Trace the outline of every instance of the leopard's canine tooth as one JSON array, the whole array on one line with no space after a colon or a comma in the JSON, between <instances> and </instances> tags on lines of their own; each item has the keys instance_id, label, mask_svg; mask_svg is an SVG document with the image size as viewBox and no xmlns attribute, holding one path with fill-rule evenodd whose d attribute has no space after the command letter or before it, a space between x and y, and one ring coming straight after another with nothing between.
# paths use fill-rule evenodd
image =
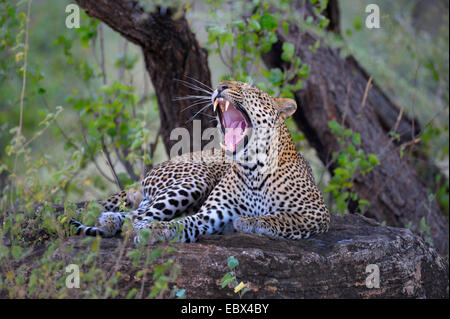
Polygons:
<instances>
[{"instance_id":1,"label":"leopard's canine tooth","mask_svg":"<svg viewBox=\"0 0 450 319\"><path fill-rule=\"evenodd\" d=\"M214 103L213 110L215 112L217 108L218 103L219 105L219 101L217 98Z\"/></svg>"},{"instance_id":2,"label":"leopard's canine tooth","mask_svg":"<svg viewBox=\"0 0 450 319\"><path fill-rule=\"evenodd\" d=\"M227 100L225 103L225 112L228 111L228 106L230 106L230 101Z\"/></svg>"}]
</instances>

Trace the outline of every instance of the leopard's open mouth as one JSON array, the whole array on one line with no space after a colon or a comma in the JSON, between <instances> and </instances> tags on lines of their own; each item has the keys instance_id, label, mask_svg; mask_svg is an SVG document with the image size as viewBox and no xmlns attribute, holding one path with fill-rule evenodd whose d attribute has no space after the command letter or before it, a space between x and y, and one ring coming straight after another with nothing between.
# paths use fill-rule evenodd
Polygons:
<instances>
[{"instance_id":1,"label":"leopard's open mouth","mask_svg":"<svg viewBox=\"0 0 450 319\"><path fill-rule=\"evenodd\" d=\"M248 142L249 129L251 128L251 123L247 112L240 105L232 103L232 102L222 97L217 97L214 101L214 112L217 111L222 131L224 135L224 144L220 144L223 150L235 153L241 144L244 148Z\"/></svg>"}]
</instances>

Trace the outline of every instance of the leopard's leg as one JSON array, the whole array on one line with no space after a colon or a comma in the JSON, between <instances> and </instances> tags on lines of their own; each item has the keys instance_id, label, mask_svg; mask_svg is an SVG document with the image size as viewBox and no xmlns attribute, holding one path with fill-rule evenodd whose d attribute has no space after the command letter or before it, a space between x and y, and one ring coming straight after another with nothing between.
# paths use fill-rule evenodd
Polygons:
<instances>
[{"instance_id":1,"label":"leopard's leg","mask_svg":"<svg viewBox=\"0 0 450 319\"><path fill-rule=\"evenodd\" d=\"M227 192L226 182L221 181L213 190L209 195L197 213L193 215L187 216L177 220L165 221L154 223L149 222L133 225L138 229L148 228L152 230L151 242L161 239L171 240L180 235L179 241L184 242L193 242L197 241L200 235L209 234L219 234L223 232L232 221L239 213L239 208L233 205L233 199L222 195ZM136 242L140 241L139 236L135 240Z\"/></svg>"},{"instance_id":2,"label":"leopard's leg","mask_svg":"<svg viewBox=\"0 0 450 319\"><path fill-rule=\"evenodd\" d=\"M112 195L105 200L97 202L104 207L105 211L112 212L123 212L127 208L136 209L139 205L142 199L142 193L133 189L125 190L118 193Z\"/></svg>"},{"instance_id":3,"label":"leopard's leg","mask_svg":"<svg viewBox=\"0 0 450 319\"><path fill-rule=\"evenodd\" d=\"M234 208L222 206L216 206L203 209L197 214L179 220L168 222L162 222L146 226L152 229L153 234L153 241L159 239L171 240L176 237L178 227L182 226L182 232L179 241L184 242L194 242L198 240L199 235L210 234L217 234L222 232L231 221L235 230L247 233L258 233L280 238L295 239L307 238L313 235L328 231L330 221L328 212L316 218L312 215L307 215L288 213L280 213L273 215L267 215L254 217L250 216L243 216L238 212L238 208Z\"/></svg>"},{"instance_id":4,"label":"leopard's leg","mask_svg":"<svg viewBox=\"0 0 450 319\"><path fill-rule=\"evenodd\" d=\"M104 201L98 201L107 211L101 213L98 219L98 226L86 226L75 220L71 219L70 224L76 227L76 235L82 234L86 236L100 236L106 238L112 237L120 233L124 221L126 217L125 208L135 208L140 203L142 196L140 192L131 189L127 191L122 191L111 196Z\"/></svg>"},{"instance_id":5,"label":"leopard's leg","mask_svg":"<svg viewBox=\"0 0 450 319\"><path fill-rule=\"evenodd\" d=\"M183 214L188 215L198 210L206 199L211 191L213 185L209 183L197 180L194 180L190 183L183 183L164 188L151 199L152 200L144 198L137 209L131 214L130 218L132 221L139 220L164 221L168 221L178 217Z\"/></svg>"},{"instance_id":6,"label":"leopard's leg","mask_svg":"<svg viewBox=\"0 0 450 319\"><path fill-rule=\"evenodd\" d=\"M179 240L183 242L195 242L201 234L221 234L231 222L235 230L250 233L260 233L272 236L293 239L307 238L312 235L325 232L329 229L330 217L321 197L313 198L308 202L301 205L296 202L297 207L292 211L284 211L280 210L267 212L263 215L257 216L254 211L249 211L245 205L245 201L236 196L230 198L226 195L228 189L225 182L220 182L213 190L197 214L173 221L149 224L145 226L153 231L152 240L162 239L171 240L175 238L181 225L182 231Z\"/></svg>"},{"instance_id":7,"label":"leopard's leg","mask_svg":"<svg viewBox=\"0 0 450 319\"><path fill-rule=\"evenodd\" d=\"M327 211L324 215L314 214L307 214L287 212L273 214L269 215L255 217L247 216L242 216L234 220L233 223L234 228L238 231L246 233L255 233L264 234L275 237L291 239L296 239L307 238L313 235L325 232L329 229L329 216Z\"/></svg>"},{"instance_id":8,"label":"leopard's leg","mask_svg":"<svg viewBox=\"0 0 450 319\"><path fill-rule=\"evenodd\" d=\"M198 211L210 193L214 185L207 181L202 182L197 179L192 183L174 185L165 189L158 194L151 200L143 199L139 207L129 215L135 231L135 243L140 241L138 232L143 229L152 227L158 222L164 223L169 221L182 215L189 215Z\"/></svg>"},{"instance_id":9,"label":"leopard's leg","mask_svg":"<svg viewBox=\"0 0 450 319\"><path fill-rule=\"evenodd\" d=\"M279 201L274 201L274 209L263 214L251 216L245 214L234 220L233 225L236 230L245 233L258 233L280 238L295 239L307 238L313 235L328 231L330 220L330 216L327 208L319 191L312 180L306 180L303 187L305 194L299 193L297 197L292 196L280 197Z\"/></svg>"}]
</instances>

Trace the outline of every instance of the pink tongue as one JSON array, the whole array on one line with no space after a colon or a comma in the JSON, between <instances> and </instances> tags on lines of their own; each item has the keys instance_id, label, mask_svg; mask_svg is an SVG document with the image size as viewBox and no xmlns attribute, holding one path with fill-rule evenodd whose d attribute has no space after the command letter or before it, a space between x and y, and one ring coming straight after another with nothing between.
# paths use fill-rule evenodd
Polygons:
<instances>
[{"instance_id":1,"label":"pink tongue","mask_svg":"<svg viewBox=\"0 0 450 319\"><path fill-rule=\"evenodd\" d=\"M229 151L234 152L236 146L242 138L242 134L243 130L242 127L245 127L245 121L233 121L230 126L225 129L225 134L224 139L225 145Z\"/></svg>"}]
</instances>

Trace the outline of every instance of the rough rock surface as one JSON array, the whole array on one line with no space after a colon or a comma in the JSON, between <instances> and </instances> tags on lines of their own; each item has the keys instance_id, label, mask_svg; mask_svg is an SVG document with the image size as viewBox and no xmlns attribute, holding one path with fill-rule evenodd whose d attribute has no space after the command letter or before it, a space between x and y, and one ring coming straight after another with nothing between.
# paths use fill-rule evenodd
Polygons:
<instances>
[{"instance_id":1,"label":"rough rock surface","mask_svg":"<svg viewBox=\"0 0 450 319\"><path fill-rule=\"evenodd\" d=\"M236 269L237 279L248 284L249 290L243 298L449 298L448 259L441 256L427 243L407 229L384 227L372 220L358 215L348 215L344 217L333 216L331 228L328 233L310 239L295 241L271 238L263 235L236 234L224 236L203 236L197 244L169 244L177 248L177 252L170 254L181 267L176 283L177 287L185 288L187 298L238 298L231 287L221 288L221 279L228 271L227 260L230 255L238 259L239 265ZM100 250L103 267L109 271L115 264L121 238L102 239ZM379 288L367 288L365 279L372 273L365 270L371 263L379 267L380 283ZM121 260L120 271L132 278L137 271L128 258ZM79 238L72 238L67 242L75 245L75 250L84 248ZM141 285L131 280L123 288ZM132 244L125 249L133 249ZM169 245L161 243L160 247Z\"/></svg>"}]
</instances>

